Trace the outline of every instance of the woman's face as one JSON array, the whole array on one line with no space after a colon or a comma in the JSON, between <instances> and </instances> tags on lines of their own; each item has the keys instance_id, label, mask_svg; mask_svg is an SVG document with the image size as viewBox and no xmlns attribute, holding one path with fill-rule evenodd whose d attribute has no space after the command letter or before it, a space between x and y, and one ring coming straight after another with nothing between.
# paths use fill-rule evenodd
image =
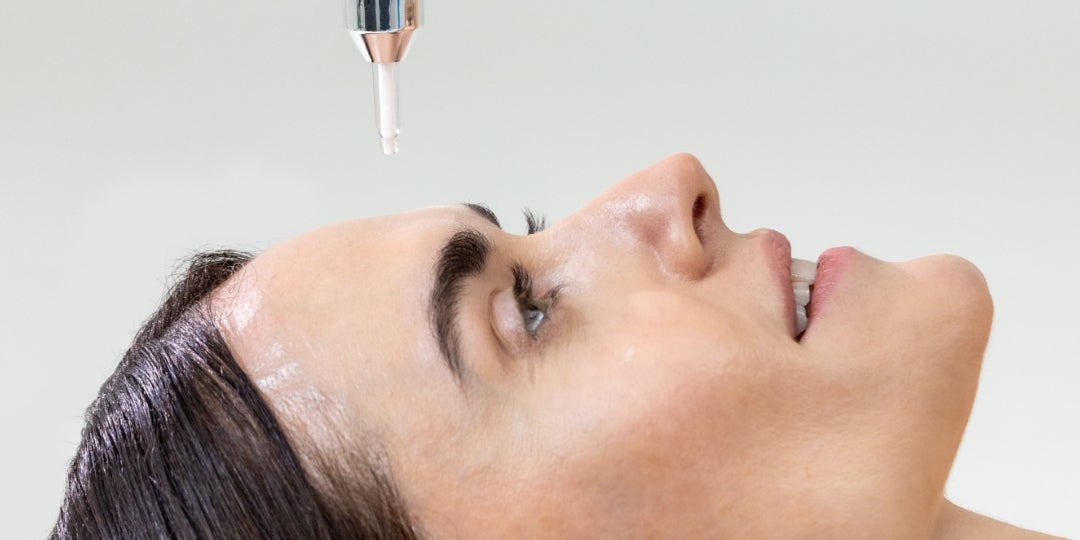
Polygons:
<instances>
[{"instance_id":1,"label":"woman's face","mask_svg":"<svg viewBox=\"0 0 1080 540\"><path fill-rule=\"evenodd\" d=\"M309 408L328 410L359 438L377 436L390 456L393 474L415 518L435 537L845 537L907 537L929 533L971 405L993 313L983 276L971 263L950 255L889 264L850 249L833 250L822 259L807 332L797 341L787 239L768 228L741 234L725 228L715 185L695 158L678 154L629 177L550 229L523 237L505 232L471 207L440 208L337 224L282 243L256 258L237 278L224 328L239 361L289 426L301 430Z\"/></svg>"}]
</instances>

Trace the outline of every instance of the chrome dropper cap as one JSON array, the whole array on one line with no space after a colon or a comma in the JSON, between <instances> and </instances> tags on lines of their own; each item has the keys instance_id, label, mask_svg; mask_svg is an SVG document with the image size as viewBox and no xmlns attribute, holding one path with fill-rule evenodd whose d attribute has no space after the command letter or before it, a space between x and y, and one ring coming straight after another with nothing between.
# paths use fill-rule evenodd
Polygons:
<instances>
[{"instance_id":1,"label":"chrome dropper cap","mask_svg":"<svg viewBox=\"0 0 1080 540\"><path fill-rule=\"evenodd\" d=\"M390 156L398 151L397 137L399 133L398 90L398 63L402 61L409 49L413 34L420 26L422 17L421 0L345 0L345 11L347 30L366 60L373 64L373 76L376 112L376 124L382 143L383 152Z\"/></svg>"}]
</instances>

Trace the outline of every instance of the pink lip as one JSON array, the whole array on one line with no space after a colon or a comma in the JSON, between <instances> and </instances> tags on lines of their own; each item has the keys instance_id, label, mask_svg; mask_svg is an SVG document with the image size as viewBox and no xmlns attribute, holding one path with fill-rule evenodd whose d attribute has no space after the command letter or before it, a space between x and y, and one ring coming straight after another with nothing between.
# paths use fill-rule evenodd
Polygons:
<instances>
[{"instance_id":1,"label":"pink lip","mask_svg":"<svg viewBox=\"0 0 1080 540\"><path fill-rule=\"evenodd\" d=\"M815 325L815 321L827 314L827 307L834 291L843 277L845 271L858 252L855 248L846 246L828 249L819 256L817 263L817 274L812 288L811 301L808 307L808 323L807 334Z\"/></svg>"},{"instance_id":2,"label":"pink lip","mask_svg":"<svg viewBox=\"0 0 1080 540\"><path fill-rule=\"evenodd\" d=\"M794 293L791 278L791 249L789 240L782 234L772 229L761 229L760 233L766 245L767 262L774 279L781 292L783 304L782 309L787 321L789 335L794 336L796 318Z\"/></svg>"}]
</instances>

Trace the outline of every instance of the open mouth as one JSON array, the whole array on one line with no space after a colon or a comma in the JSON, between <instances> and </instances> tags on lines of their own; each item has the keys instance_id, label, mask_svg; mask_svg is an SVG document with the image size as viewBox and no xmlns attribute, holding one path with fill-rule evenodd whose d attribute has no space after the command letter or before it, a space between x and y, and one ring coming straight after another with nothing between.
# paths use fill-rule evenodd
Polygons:
<instances>
[{"instance_id":1,"label":"open mouth","mask_svg":"<svg viewBox=\"0 0 1080 540\"><path fill-rule=\"evenodd\" d=\"M817 264L811 261L792 258L791 263L791 276L795 302L795 314L796 318L795 339L800 339L808 325L807 306L811 303L813 285L817 272Z\"/></svg>"}]
</instances>

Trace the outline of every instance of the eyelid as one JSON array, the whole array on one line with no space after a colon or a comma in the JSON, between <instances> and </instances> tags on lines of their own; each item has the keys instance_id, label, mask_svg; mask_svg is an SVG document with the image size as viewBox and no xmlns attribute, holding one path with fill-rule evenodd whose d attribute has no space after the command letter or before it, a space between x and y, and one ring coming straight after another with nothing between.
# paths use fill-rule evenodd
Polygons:
<instances>
[{"instance_id":1,"label":"eyelid","mask_svg":"<svg viewBox=\"0 0 1080 540\"><path fill-rule=\"evenodd\" d=\"M541 340L543 335L550 331L545 328L551 326L550 316L556 304L558 288L551 288L541 296L535 295L532 276L521 262L512 262L510 268L513 284L510 290L497 290L490 295L489 302L490 324L496 339L504 350L514 356L524 355L533 343ZM543 304L543 319L538 325L535 333L528 331L525 316L522 310L522 302L539 302ZM527 236L545 231L547 225L546 218L525 207L523 211L527 229Z\"/></svg>"},{"instance_id":2,"label":"eyelid","mask_svg":"<svg viewBox=\"0 0 1080 540\"><path fill-rule=\"evenodd\" d=\"M519 319L519 326L531 340L536 341L539 329L543 327L546 320L548 310L546 306L538 310L541 318L534 328L533 323L526 315L526 310L536 309L536 297L533 290L532 277L522 263L513 263L511 269L513 277L513 292ZM530 229L534 228L530 221Z\"/></svg>"},{"instance_id":3,"label":"eyelid","mask_svg":"<svg viewBox=\"0 0 1080 540\"><path fill-rule=\"evenodd\" d=\"M496 339L502 349L512 356L519 356L522 352L522 347L526 345L523 326L517 300L511 289L501 289L493 292L490 299L490 310L491 326Z\"/></svg>"},{"instance_id":4,"label":"eyelid","mask_svg":"<svg viewBox=\"0 0 1080 540\"><path fill-rule=\"evenodd\" d=\"M516 298L522 298L526 296L531 296L532 292L532 281L531 276L521 263L514 263L511 267L511 271L514 280L513 291Z\"/></svg>"},{"instance_id":5,"label":"eyelid","mask_svg":"<svg viewBox=\"0 0 1080 540\"><path fill-rule=\"evenodd\" d=\"M541 295L536 294L531 276L525 267L520 263L516 263L511 266L514 279L513 295L518 303L518 311L523 311L526 304L538 307L543 319L539 322L536 330L532 331L526 330L529 337L538 340L542 331L551 325L550 320L557 304L561 287L557 286L549 288L546 292ZM526 327L530 323L522 312L521 317L522 327Z\"/></svg>"}]
</instances>

